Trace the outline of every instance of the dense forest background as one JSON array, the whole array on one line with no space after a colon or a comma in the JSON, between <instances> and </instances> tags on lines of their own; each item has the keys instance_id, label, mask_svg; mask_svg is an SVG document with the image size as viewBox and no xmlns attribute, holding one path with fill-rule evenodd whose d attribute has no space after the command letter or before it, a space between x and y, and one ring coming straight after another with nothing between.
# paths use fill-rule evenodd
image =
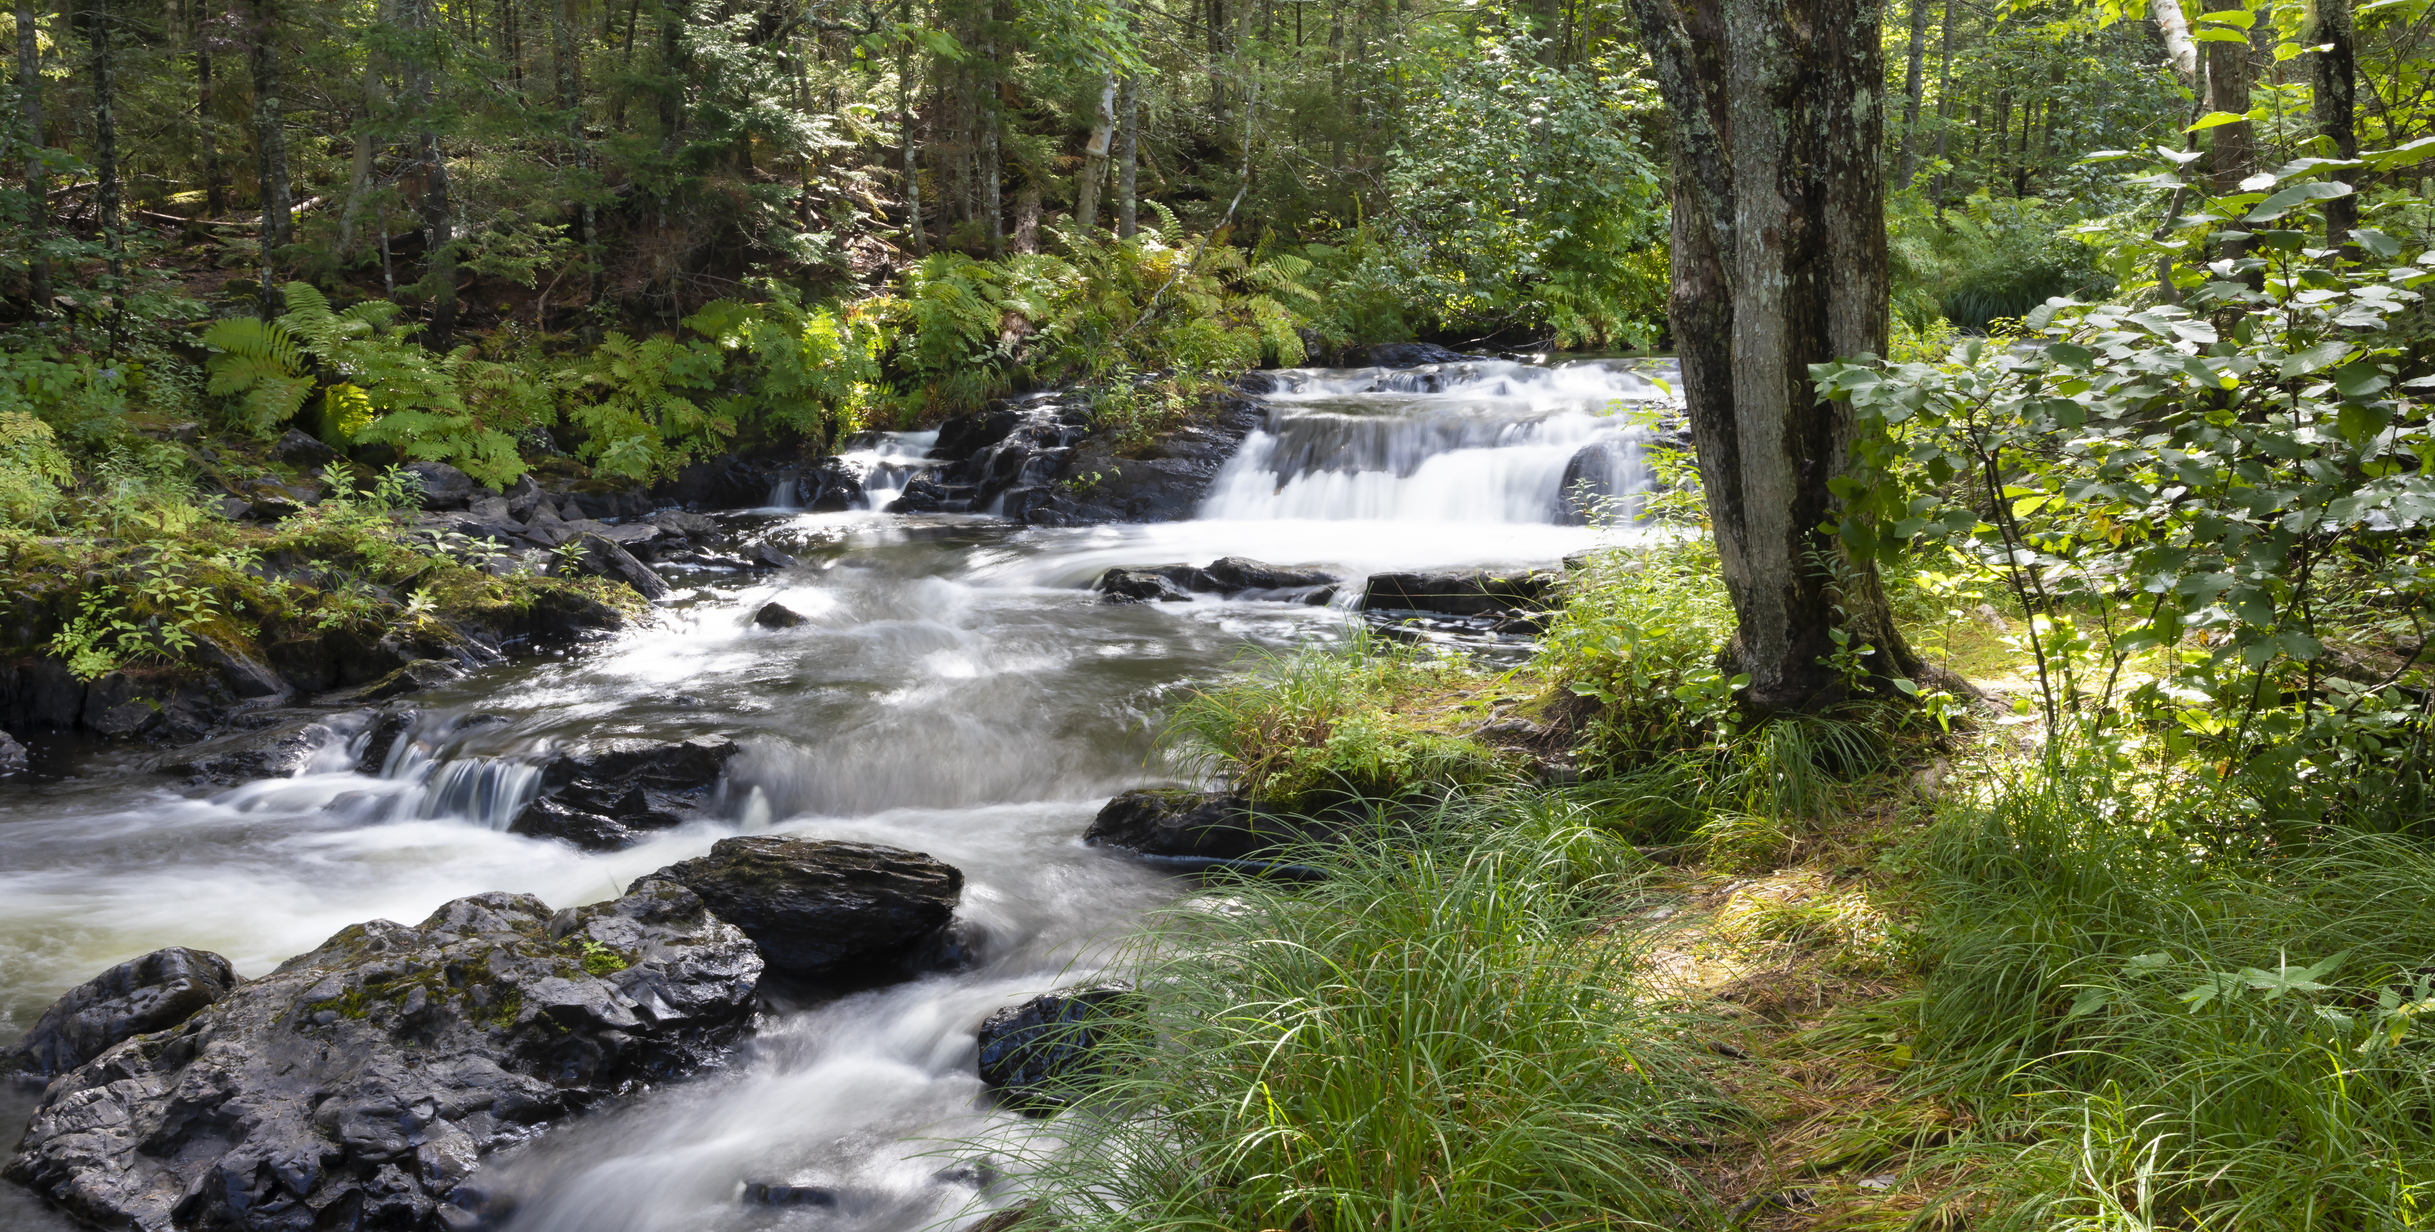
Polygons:
<instances>
[{"instance_id":1,"label":"dense forest background","mask_svg":"<svg viewBox=\"0 0 2435 1232\"><path fill-rule=\"evenodd\" d=\"M450 460L494 482L513 476L536 431L609 471L645 478L739 436L832 439L858 428L963 408L1020 383L1121 372L1215 373L1407 338L1529 349L1665 348L1666 136L1624 5L1586 0L1432 6L1400 0L823 4L626 0L366 3L70 0L16 8L11 138L25 174L5 195L0 278L15 359L22 379L264 432L294 420L337 445ZM2182 142L2181 128L2226 103L2222 82L2177 74L2167 23L2131 11L1928 1L1884 14L1898 335L1981 329L2058 293L2108 293L2125 278L2109 250L2155 226L2159 196L2088 153ZM2315 148L2301 5L2237 7L2193 17L2211 63L2237 42L2256 158L2282 162ZM2356 38L2359 142L2389 148L2422 135L2424 4L2365 5ZM278 319L328 315L317 344L307 319L203 336L211 319Z\"/></svg>"}]
</instances>

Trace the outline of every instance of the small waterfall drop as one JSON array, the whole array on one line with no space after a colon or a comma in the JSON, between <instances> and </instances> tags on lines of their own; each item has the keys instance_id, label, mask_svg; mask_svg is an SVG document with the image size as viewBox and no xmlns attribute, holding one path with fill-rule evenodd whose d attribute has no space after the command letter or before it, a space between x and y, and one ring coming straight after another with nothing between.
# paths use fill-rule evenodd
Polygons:
<instances>
[{"instance_id":1,"label":"small waterfall drop","mask_svg":"<svg viewBox=\"0 0 2435 1232\"><path fill-rule=\"evenodd\" d=\"M936 430L866 433L852 448L838 454L838 462L860 479L869 509L882 510L901 495L904 487L913 476L938 464L927 456L939 437Z\"/></svg>"},{"instance_id":2,"label":"small waterfall drop","mask_svg":"<svg viewBox=\"0 0 2435 1232\"><path fill-rule=\"evenodd\" d=\"M1583 361L1550 367L1482 360L1407 370L1294 370L1276 373L1266 427L1253 433L1216 478L1200 512L1204 519L1542 523L1582 521L1582 497L1611 499L1620 519L1630 521L1651 481L1640 450L1649 433L1631 412L1671 407L1670 366L1658 361Z\"/></svg>"}]
</instances>

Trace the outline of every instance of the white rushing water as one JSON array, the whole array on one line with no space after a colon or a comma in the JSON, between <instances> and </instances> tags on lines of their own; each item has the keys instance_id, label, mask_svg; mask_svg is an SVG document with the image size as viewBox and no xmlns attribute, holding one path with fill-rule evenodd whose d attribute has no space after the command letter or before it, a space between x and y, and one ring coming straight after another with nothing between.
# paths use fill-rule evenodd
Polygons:
<instances>
[{"instance_id":1,"label":"white rushing water","mask_svg":"<svg viewBox=\"0 0 2435 1232\"><path fill-rule=\"evenodd\" d=\"M1085 588L1105 568L1245 557L1360 576L1381 569L1551 565L1616 533L1558 522L1564 476L1586 452L1606 490L1627 496L1643 481L1629 409L1664 398L1644 373L1610 361L1545 368L1485 362L1429 373L1293 372L1193 522L1046 530L971 517L788 513L761 529L802 563L678 594L653 628L423 694L424 719L373 775L339 742L303 772L198 798L138 769L139 750L90 750L70 777L0 791L0 1037L24 1029L47 1001L108 965L171 943L217 950L255 976L350 924L378 916L412 923L454 897L489 890L528 891L560 907L608 898L635 878L745 830L867 840L926 851L967 872L961 915L978 931L982 960L972 969L774 1012L729 1068L555 1130L492 1170L521 1200L510 1232L714 1232L726 1228L921 1229L974 1206L988 1172L944 1143L1016 1132L1021 1122L991 1105L975 1074L974 1026L992 1010L1087 975L1143 911L1186 887L1142 863L1080 844L1083 827L1111 794L1180 778L1151 740L1151 721L1180 687L1236 668L1245 652L1344 636L1346 612L1256 601L1106 605ZM607 855L505 833L547 748L612 737L732 735L745 746L720 789L712 816ZM882 507L917 469L936 434L889 434L846 456ZM832 1208L768 1209L740 1200L745 1183L817 1184L840 1195ZM0 1191L0 1232L66 1226L19 1190ZM750 615L775 600L809 618L795 629L761 630ZM21 1115L32 1094L15 1089L0 1114Z\"/></svg>"}]
</instances>

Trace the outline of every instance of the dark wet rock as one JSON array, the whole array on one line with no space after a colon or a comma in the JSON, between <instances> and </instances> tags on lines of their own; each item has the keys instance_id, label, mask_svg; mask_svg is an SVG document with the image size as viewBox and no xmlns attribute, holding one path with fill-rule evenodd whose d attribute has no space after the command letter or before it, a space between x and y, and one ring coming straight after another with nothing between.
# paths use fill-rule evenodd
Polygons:
<instances>
[{"instance_id":1,"label":"dark wet rock","mask_svg":"<svg viewBox=\"0 0 2435 1232\"><path fill-rule=\"evenodd\" d=\"M438 659L418 659L405 664L381 679L357 691L352 700L366 702L381 701L441 686L463 678L466 670L454 661Z\"/></svg>"},{"instance_id":2,"label":"dark wet rock","mask_svg":"<svg viewBox=\"0 0 2435 1232\"><path fill-rule=\"evenodd\" d=\"M123 671L107 673L93 681L87 688L78 724L85 730L106 737L131 737L146 734L161 724L164 707L154 682Z\"/></svg>"},{"instance_id":3,"label":"dark wet rock","mask_svg":"<svg viewBox=\"0 0 2435 1232\"><path fill-rule=\"evenodd\" d=\"M282 697L292 692L291 687L272 669L239 650L224 646L212 637L199 638L194 653L198 661L218 674L235 696L245 699Z\"/></svg>"},{"instance_id":4,"label":"dark wet rock","mask_svg":"<svg viewBox=\"0 0 2435 1232\"><path fill-rule=\"evenodd\" d=\"M239 496L222 496L209 501L207 506L228 521L239 521L248 519L253 513L253 506L251 502Z\"/></svg>"},{"instance_id":5,"label":"dark wet rock","mask_svg":"<svg viewBox=\"0 0 2435 1232\"><path fill-rule=\"evenodd\" d=\"M1193 582L1200 579L1200 571L1184 564L1158 567L1122 567L1109 569L1094 584L1093 589L1102 595L1104 602L1189 601L1194 589Z\"/></svg>"},{"instance_id":6,"label":"dark wet rock","mask_svg":"<svg viewBox=\"0 0 2435 1232\"><path fill-rule=\"evenodd\" d=\"M1594 517L1614 510L1615 498L1624 494L1624 477L1629 458L1626 445L1618 441L1601 441L1583 447L1570 458L1560 484L1555 520L1562 524L1584 525Z\"/></svg>"},{"instance_id":7,"label":"dark wet rock","mask_svg":"<svg viewBox=\"0 0 2435 1232\"><path fill-rule=\"evenodd\" d=\"M806 623L806 617L778 603L773 602L763 606L753 617L754 624L764 628L777 629L798 627Z\"/></svg>"},{"instance_id":8,"label":"dark wet rock","mask_svg":"<svg viewBox=\"0 0 2435 1232\"><path fill-rule=\"evenodd\" d=\"M794 567L798 562L796 558L768 543L762 543L752 546L750 558L751 563L760 567L778 569Z\"/></svg>"},{"instance_id":9,"label":"dark wet rock","mask_svg":"<svg viewBox=\"0 0 2435 1232\"><path fill-rule=\"evenodd\" d=\"M741 749L733 739L704 737L673 743L617 741L555 755L543 768L538 796L514 817L508 831L524 836L561 839L591 850L614 850L629 846L644 832L672 827L703 813L727 764Z\"/></svg>"},{"instance_id":10,"label":"dark wet rock","mask_svg":"<svg viewBox=\"0 0 2435 1232\"><path fill-rule=\"evenodd\" d=\"M421 507L427 510L453 510L466 508L474 497L476 486L471 477L458 468L437 461L415 461L404 464L400 469L419 479Z\"/></svg>"},{"instance_id":11,"label":"dark wet rock","mask_svg":"<svg viewBox=\"0 0 2435 1232\"><path fill-rule=\"evenodd\" d=\"M916 475L906 482L896 499L889 504L884 511L894 513L931 513L943 511L945 505L951 498L946 488L927 475Z\"/></svg>"},{"instance_id":12,"label":"dark wet rock","mask_svg":"<svg viewBox=\"0 0 2435 1232\"><path fill-rule=\"evenodd\" d=\"M1326 602L1333 594L1337 576L1319 570L1279 567L1240 557L1224 557L1204 569L1180 564L1151 567L1122 567L1108 570L1092 586L1107 602L1180 601L1197 592L1233 597L1245 595L1302 602Z\"/></svg>"},{"instance_id":13,"label":"dark wet rock","mask_svg":"<svg viewBox=\"0 0 2435 1232\"><path fill-rule=\"evenodd\" d=\"M0 778L23 773L29 768L29 755L24 745L4 731L0 731Z\"/></svg>"},{"instance_id":14,"label":"dark wet rock","mask_svg":"<svg viewBox=\"0 0 2435 1232\"><path fill-rule=\"evenodd\" d=\"M584 551L576 566L581 572L625 583L647 599L659 599L669 594L669 588L659 575L644 565L617 543L599 533L585 533L582 538Z\"/></svg>"},{"instance_id":15,"label":"dark wet rock","mask_svg":"<svg viewBox=\"0 0 2435 1232\"><path fill-rule=\"evenodd\" d=\"M1120 1032L1135 1028L1141 1008L1140 997L1129 985L1112 982L1087 987L1061 989L994 1012L980 1024L978 1070L981 1080L1019 1106L1041 1110L1067 1104L1080 1089L1106 1071L1105 1046Z\"/></svg>"},{"instance_id":16,"label":"dark wet rock","mask_svg":"<svg viewBox=\"0 0 2435 1232\"><path fill-rule=\"evenodd\" d=\"M1551 600L1555 577L1541 572L1502 575L1483 572L1450 573L1381 573L1371 575L1361 603L1362 611L1415 611L1458 616L1478 616L1544 609Z\"/></svg>"},{"instance_id":17,"label":"dark wet rock","mask_svg":"<svg viewBox=\"0 0 2435 1232\"><path fill-rule=\"evenodd\" d=\"M1386 368L1409 368L1427 365L1468 362L1481 358L1453 351L1440 345L1414 342L1377 345L1368 348L1364 357L1368 366Z\"/></svg>"},{"instance_id":18,"label":"dark wet rock","mask_svg":"<svg viewBox=\"0 0 2435 1232\"><path fill-rule=\"evenodd\" d=\"M277 460L293 465L316 470L340 459L335 449L301 430L290 429L271 446L271 454Z\"/></svg>"},{"instance_id":19,"label":"dark wet rock","mask_svg":"<svg viewBox=\"0 0 2435 1232\"><path fill-rule=\"evenodd\" d=\"M1308 820L1287 818L1237 795L1174 789L1137 789L1115 797L1102 808L1085 832L1085 843L1124 848L1140 854L1193 863L1213 863L1266 860L1295 845L1328 837L1327 832Z\"/></svg>"},{"instance_id":20,"label":"dark wet rock","mask_svg":"<svg viewBox=\"0 0 2435 1232\"><path fill-rule=\"evenodd\" d=\"M1080 441L1062 469L1061 482L1076 488L1048 503L1034 520L1061 519L1070 524L1188 520L1196 515L1212 481L1248 434L1265 423L1266 413L1259 405L1243 398L1221 398L1213 416L1182 425L1145 448L1126 455L1104 436Z\"/></svg>"},{"instance_id":21,"label":"dark wet rock","mask_svg":"<svg viewBox=\"0 0 2435 1232\"><path fill-rule=\"evenodd\" d=\"M31 1030L0 1055L0 1075L22 1073L47 1078L76 1069L112 1047L137 1035L173 1028L226 994L239 981L228 961L215 953L171 946L118 965L64 994L41 1013Z\"/></svg>"},{"instance_id":22,"label":"dark wet rock","mask_svg":"<svg viewBox=\"0 0 2435 1232\"><path fill-rule=\"evenodd\" d=\"M452 901L412 928L381 920L351 927L265 977L245 983L175 1028L133 1038L51 1084L6 1175L103 1226L285 1232L332 1228L427 1230L475 1226L485 1218L479 1171L495 1149L524 1141L553 1121L716 1061L750 1023L762 961L748 940L680 885L644 878L623 899L557 912L532 896L494 893Z\"/></svg>"},{"instance_id":23,"label":"dark wet rock","mask_svg":"<svg viewBox=\"0 0 2435 1232\"><path fill-rule=\"evenodd\" d=\"M70 673L65 662L50 656L27 658L0 669L0 727L21 734L42 730L61 730L73 728L83 710L88 686Z\"/></svg>"},{"instance_id":24,"label":"dark wet rock","mask_svg":"<svg viewBox=\"0 0 2435 1232\"><path fill-rule=\"evenodd\" d=\"M232 785L272 778L291 777L309 765L320 752L334 743L342 743L351 731L360 730L371 719L368 711L336 715L323 714L289 719L268 727L217 737L181 751L175 759L157 767L163 773L180 776L197 785Z\"/></svg>"},{"instance_id":25,"label":"dark wet rock","mask_svg":"<svg viewBox=\"0 0 2435 1232\"><path fill-rule=\"evenodd\" d=\"M370 721L363 745L358 754L355 769L360 773L377 776L384 770L398 742L408 736L419 713L411 704L397 704L381 709Z\"/></svg>"},{"instance_id":26,"label":"dark wet rock","mask_svg":"<svg viewBox=\"0 0 2435 1232\"><path fill-rule=\"evenodd\" d=\"M804 467L793 481L795 502L799 507L816 512L838 512L865 506L867 499L860 478L839 459L829 456Z\"/></svg>"},{"instance_id":27,"label":"dark wet rock","mask_svg":"<svg viewBox=\"0 0 2435 1232\"><path fill-rule=\"evenodd\" d=\"M506 504L506 512L510 518L520 521L529 519L544 498L541 488L528 474L520 478L502 494Z\"/></svg>"},{"instance_id":28,"label":"dark wet rock","mask_svg":"<svg viewBox=\"0 0 2435 1232\"><path fill-rule=\"evenodd\" d=\"M774 836L745 836L720 840L709 855L671 865L652 876L691 887L723 919L742 929L758 946L773 971L810 978L881 969L917 955L936 942L949 923L963 883L962 871L924 854L871 844Z\"/></svg>"},{"instance_id":29,"label":"dark wet rock","mask_svg":"<svg viewBox=\"0 0 2435 1232\"><path fill-rule=\"evenodd\" d=\"M824 1208L837 1206L838 1196L835 1190L817 1186L761 1181L746 1181L743 1188L743 1201L757 1205L781 1207L807 1207Z\"/></svg>"},{"instance_id":30,"label":"dark wet rock","mask_svg":"<svg viewBox=\"0 0 2435 1232\"><path fill-rule=\"evenodd\" d=\"M772 485L768 465L751 462L733 455L725 455L681 468L670 481L654 489L654 495L698 509L732 509L758 507L767 504Z\"/></svg>"}]
</instances>

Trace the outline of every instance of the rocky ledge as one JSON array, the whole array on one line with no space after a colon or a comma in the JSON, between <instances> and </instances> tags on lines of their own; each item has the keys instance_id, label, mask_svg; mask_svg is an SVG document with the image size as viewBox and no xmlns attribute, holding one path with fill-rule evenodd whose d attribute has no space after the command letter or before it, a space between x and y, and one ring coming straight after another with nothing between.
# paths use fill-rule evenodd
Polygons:
<instances>
[{"instance_id":1,"label":"rocky ledge","mask_svg":"<svg viewBox=\"0 0 2435 1232\"><path fill-rule=\"evenodd\" d=\"M759 948L773 971L799 978L855 977L875 972L899 972L954 960L961 945L949 928L964 880L962 871L922 853L871 844L766 835L721 839L707 855L666 867L651 877L693 888L717 914L743 930Z\"/></svg>"},{"instance_id":2,"label":"rocky ledge","mask_svg":"<svg viewBox=\"0 0 2435 1232\"><path fill-rule=\"evenodd\" d=\"M374 1228L429 1232L479 1225L487 1199L477 1175L485 1157L564 1115L628 1095L647 1083L711 1064L749 1024L763 960L746 937L680 884L647 877L616 901L556 912L530 895L490 893L453 901L413 928L379 920L351 927L261 979L239 985L177 1026L132 1036L52 1083L6 1172L87 1220L110 1227L275 1230Z\"/></svg>"},{"instance_id":3,"label":"rocky ledge","mask_svg":"<svg viewBox=\"0 0 2435 1232\"><path fill-rule=\"evenodd\" d=\"M539 794L510 822L510 833L562 839L589 850L615 850L634 844L645 831L666 829L703 815L728 762L741 750L736 741L725 737L704 737L673 743L626 739L554 754L544 765Z\"/></svg>"},{"instance_id":4,"label":"rocky ledge","mask_svg":"<svg viewBox=\"0 0 2435 1232\"><path fill-rule=\"evenodd\" d=\"M1187 868L1235 867L1249 871L1295 872L1299 868L1274 863L1299 845L1332 839L1335 833L1324 822L1281 814L1239 795L1178 789L1137 789L1115 797L1104 806L1084 833L1085 843L1122 849Z\"/></svg>"},{"instance_id":5,"label":"rocky ledge","mask_svg":"<svg viewBox=\"0 0 2435 1232\"><path fill-rule=\"evenodd\" d=\"M1071 1102L1078 1093L1108 1070L1107 1046L1121 1032L1136 1028L1142 1007L1140 995L1124 982L1108 982L1089 986L1060 989L996 1011L983 1021L977 1032L979 1077L1012 1105L1028 1112L1044 1112Z\"/></svg>"},{"instance_id":6,"label":"rocky ledge","mask_svg":"<svg viewBox=\"0 0 2435 1232\"><path fill-rule=\"evenodd\" d=\"M1280 567L1240 557L1223 557L1204 568L1180 564L1109 569L1092 586L1106 602L1185 601L1195 594L1214 594L1229 598L1244 597L1317 605L1328 603L1336 594L1339 577L1317 569Z\"/></svg>"}]
</instances>

